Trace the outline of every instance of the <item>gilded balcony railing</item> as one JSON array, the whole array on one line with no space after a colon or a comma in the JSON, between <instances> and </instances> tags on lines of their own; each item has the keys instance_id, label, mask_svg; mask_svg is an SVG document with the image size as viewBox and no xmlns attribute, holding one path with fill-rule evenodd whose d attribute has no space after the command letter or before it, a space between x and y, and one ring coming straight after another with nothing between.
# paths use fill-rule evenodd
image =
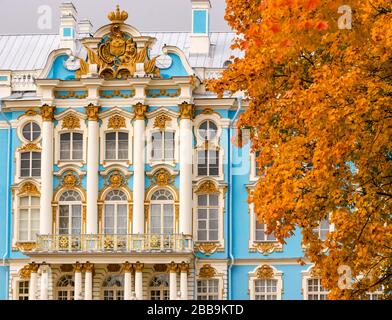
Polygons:
<instances>
[{"instance_id":1,"label":"gilded balcony railing","mask_svg":"<svg viewBox=\"0 0 392 320\"><path fill-rule=\"evenodd\" d=\"M31 252L45 252L49 253L64 252L70 252L74 253L79 252L83 253L94 252L181 252L187 253L193 251L193 246L192 237L181 234L114 234L105 234L61 235L57 234L55 235L38 235L35 249Z\"/></svg>"}]
</instances>

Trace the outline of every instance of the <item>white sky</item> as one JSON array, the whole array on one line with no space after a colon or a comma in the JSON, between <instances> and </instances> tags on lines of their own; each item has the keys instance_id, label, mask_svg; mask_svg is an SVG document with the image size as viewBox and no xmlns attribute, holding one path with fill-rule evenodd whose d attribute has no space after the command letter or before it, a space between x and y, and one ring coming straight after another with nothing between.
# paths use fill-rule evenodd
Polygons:
<instances>
[{"instance_id":1,"label":"white sky","mask_svg":"<svg viewBox=\"0 0 392 320\"><path fill-rule=\"evenodd\" d=\"M59 21L59 5L63 2L73 2L78 12L78 19L90 19L93 24L95 30L108 23L107 14L115 9L117 4L129 13L128 24L132 25L141 31L191 31L191 0L0 0L0 34L46 33L57 33ZM212 5L211 14L211 31L230 31L224 18L225 0L210 0ZM40 30L38 26L38 22L40 15L38 12L40 6L50 6L52 13L52 29Z\"/></svg>"}]
</instances>

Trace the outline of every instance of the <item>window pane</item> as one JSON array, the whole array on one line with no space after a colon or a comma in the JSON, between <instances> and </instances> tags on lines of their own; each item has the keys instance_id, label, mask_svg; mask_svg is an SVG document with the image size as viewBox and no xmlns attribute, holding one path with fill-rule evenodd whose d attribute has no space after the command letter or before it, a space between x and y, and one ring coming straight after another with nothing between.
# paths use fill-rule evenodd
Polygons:
<instances>
[{"instance_id":1,"label":"window pane","mask_svg":"<svg viewBox=\"0 0 392 320\"><path fill-rule=\"evenodd\" d=\"M158 160L162 159L163 155L162 154L162 133L160 132L154 132L152 135L152 152L151 156L153 160Z\"/></svg>"},{"instance_id":2,"label":"window pane","mask_svg":"<svg viewBox=\"0 0 392 320\"><path fill-rule=\"evenodd\" d=\"M165 132L165 158L166 160L170 160L174 159L174 132Z\"/></svg>"},{"instance_id":3,"label":"window pane","mask_svg":"<svg viewBox=\"0 0 392 320\"><path fill-rule=\"evenodd\" d=\"M120 133L122 132L118 133L119 138L118 147L118 158L119 160L123 160L128 159L128 134L126 133Z\"/></svg>"},{"instance_id":4,"label":"window pane","mask_svg":"<svg viewBox=\"0 0 392 320\"><path fill-rule=\"evenodd\" d=\"M208 195L206 194L201 194L203 195L199 195L198 198L198 205L201 206L206 206L207 204L207 199Z\"/></svg>"},{"instance_id":5,"label":"window pane","mask_svg":"<svg viewBox=\"0 0 392 320\"><path fill-rule=\"evenodd\" d=\"M63 160L70 160L70 154L71 138L70 133L64 133L60 135L60 159Z\"/></svg>"},{"instance_id":6,"label":"window pane","mask_svg":"<svg viewBox=\"0 0 392 320\"><path fill-rule=\"evenodd\" d=\"M83 135L79 133L73 133L73 150L72 159L75 160L81 160L83 157Z\"/></svg>"},{"instance_id":7,"label":"window pane","mask_svg":"<svg viewBox=\"0 0 392 320\"><path fill-rule=\"evenodd\" d=\"M198 171L198 175L200 176L204 176L208 175L207 168L207 151L203 151L198 151Z\"/></svg>"},{"instance_id":8,"label":"window pane","mask_svg":"<svg viewBox=\"0 0 392 320\"><path fill-rule=\"evenodd\" d=\"M220 175L219 174L218 156L218 152L217 151L213 151L208 151L209 160L208 158L209 166L209 175L214 176Z\"/></svg>"},{"instance_id":9,"label":"window pane","mask_svg":"<svg viewBox=\"0 0 392 320\"><path fill-rule=\"evenodd\" d=\"M106 139L105 144L106 150L105 155L105 159L111 160L115 160L116 158L116 132L106 133Z\"/></svg>"},{"instance_id":10,"label":"window pane","mask_svg":"<svg viewBox=\"0 0 392 320\"><path fill-rule=\"evenodd\" d=\"M105 204L104 219L104 233L107 234L114 234L114 204Z\"/></svg>"},{"instance_id":11,"label":"window pane","mask_svg":"<svg viewBox=\"0 0 392 320\"><path fill-rule=\"evenodd\" d=\"M216 194L210 194L209 197L209 205L212 206L218 206L219 202L218 203L219 196Z\"/></svg>"},{"instance_id":12,"label":"window pane","mask_svg":"<svg viewBox=\"0 0 392 320\"><path fill-rule=\"evenodd\" d=\"M59 208L59 234L68 234L69 232L69 206L67 205L60 205Z\"/></svg>"},{"instance_id":13,"label":"window pane","mask_svg":"<svg viewBox=\"0 0 392 320\"><path fill-rule=\"evenodd\" d=\"M81 232L81 205L72 205L72 232L70 232L74 235L79 235Z\"/></svg>"},{"instance_id":14,"label":"window pane","mask_svg":"<svg viewBox=\"0 0 392 320\"><path fill-rule=\"evenodd\" d=\"M125 204L121 204L117 205L117 234L126 234L127 232L127 207L129 207Z\"/></svg>"}]
</instances>

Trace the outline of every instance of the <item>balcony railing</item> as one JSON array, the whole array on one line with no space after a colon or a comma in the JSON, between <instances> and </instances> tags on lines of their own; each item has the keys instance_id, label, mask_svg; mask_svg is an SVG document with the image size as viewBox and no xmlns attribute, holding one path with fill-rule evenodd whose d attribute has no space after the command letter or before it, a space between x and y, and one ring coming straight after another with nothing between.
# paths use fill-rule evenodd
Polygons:
<instances>
[{"instance_id":1,"label":"balcony railing","mask_svg":"<svg viewBox=\"0 0 392 320\"><path fill-rule=\"evenodd\" d=\"M137 253L148 252L170 252L185 253L193 251L192 237L179 234L128 234L122 235L118 234L114 235L102 234L82 235L38 235L36 248L31 251L33 253L65 253L70 252L74 253L119 252L133 252Z\"/></svg>"}]
</instances>

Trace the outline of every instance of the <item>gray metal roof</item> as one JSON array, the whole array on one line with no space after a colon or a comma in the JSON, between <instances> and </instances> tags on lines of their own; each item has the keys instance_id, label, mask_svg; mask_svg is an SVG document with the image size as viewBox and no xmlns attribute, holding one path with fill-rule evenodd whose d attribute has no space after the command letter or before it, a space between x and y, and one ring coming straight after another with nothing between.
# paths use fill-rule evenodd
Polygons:
<instances>
[{"instance_id":1,"label":"gray metal roof","mask_svg":"<svg viewBox=\"0 0 392 320\"><path fill-rule=\"evenodd\" d=\"M50 53L59 48L60 40L59 35L47 34L31 34L29 35L0 35L0 70L10 70L14 71L25 70L36 70L43 69ZM151 56L153 57L162 54L162 48L165 44L177 47L183 51L187 57L190 64L193 68L197 68L201 67L208 68L222 68L224 63L232 55L238 56L241 54L238 50L234 51L229 48L236 33L218 32L210 33L211 45L211 51L209 56L203 55L189 55L190 37L191 33L187 32L150 32L141 34L157 38L156 43L152 49Z\"/></svg>"}]
</instances>

